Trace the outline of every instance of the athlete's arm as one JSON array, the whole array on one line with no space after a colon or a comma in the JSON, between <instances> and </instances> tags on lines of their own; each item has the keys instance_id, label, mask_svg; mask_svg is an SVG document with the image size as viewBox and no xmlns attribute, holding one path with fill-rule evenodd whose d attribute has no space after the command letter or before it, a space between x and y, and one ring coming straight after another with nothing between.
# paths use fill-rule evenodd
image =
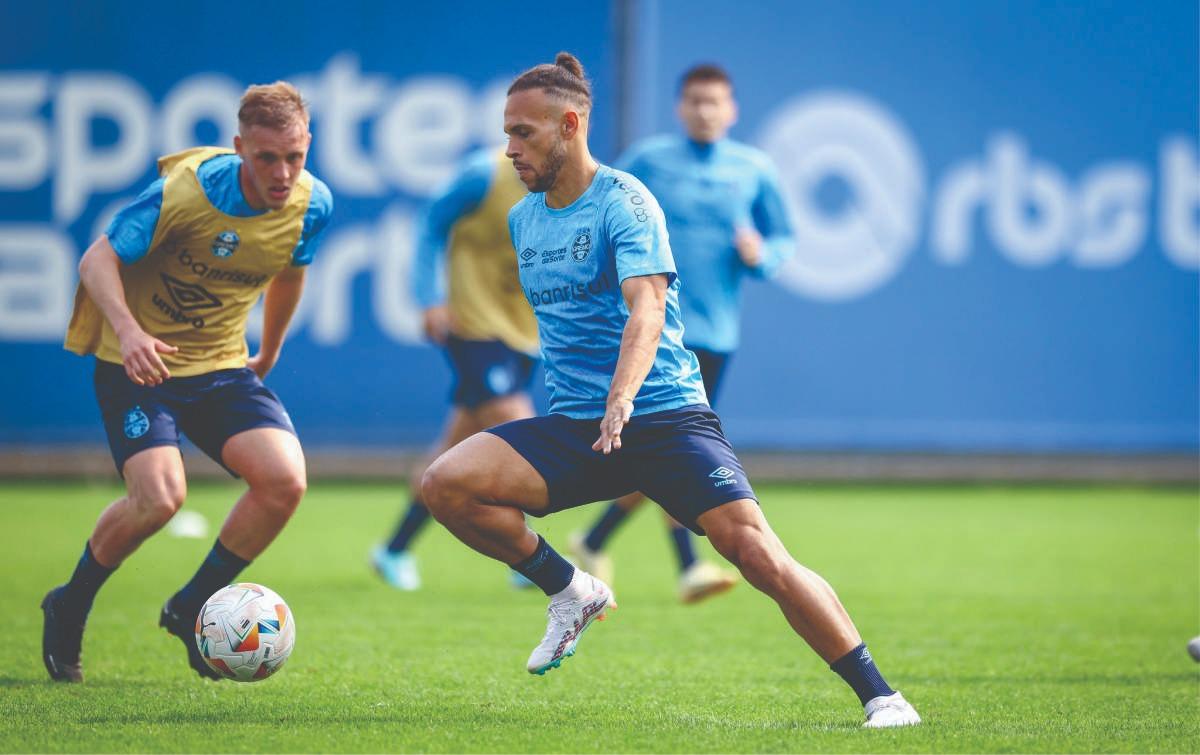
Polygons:
<instances>
[{"instance_id":1,"label":"athlete's arm","mask_svg":"<svg viewBox=\"0 0 1200 755\"><path fill-rule=\"evenodd\" d=\"M247 361L247 366L257 374L260 379L264 378L277 362L288 326L299 303L304 287L306 266L288 266L275 276L267 286L264 297L262 336L258 353Z\"/></svg>"},{"instance_id":2,"label":"athlete's arm","mask_svg":"<svg viewBox=\"0 0 1200 755\"><path fill-rule=\"evenodd\" d=\"M442 190L429 206L420 221L412 282L413 298L423 311L423 325L426 336L435 343L444 343L452 325L449 309L445 304L445 289L442 272L447 241L454 224L461 218L478 208L486 196L495 166L495 157L488 154L474 156L449 185Z\"/></svg>"},{"instance_id":3,"label":"athlete's arm","mask_svg":"<svg viewBox=\"0 0 1200 755\"><path fill-rule=\"evenodd\" d=\"M626 278L620 288L630 314L623 332L618 359L608 394L605 414L600 424L600 436L591 448L606 454L621 448L621 431L632 415L634 405L633 401L654 363L665 321L666 296L669 283L666 273Z\"/></svg>"},{"instance_id":4,"label":"athlete's arm","mask_svg":"<svg viewBox=\"0 0 1200 755\"><path fill-rule=\"evenodd\" d=\"M777 178L772 170L764 170L760 178L760 188L751 209L753 228L747 227L740 229L735 239L735 245L745 265L755 274L764 278L772 277L795 250L795 242L784 202Z\"/></svg>"},{"instance_id":5,"label":"athlete's arm","mask_svg":"<svg viewBox=\"0 0 1200 755\"><path fill-rule=\"evenodd\" d=\"M81 259L78 270L81 282L116 334L120 344L123 365L130 380L139 385L158 385L170 376L159 355L173 353L179 350L146 333L133 316L127 305L119 268L121 262L107 235L102 235L90 246Z\"/></svg>"}]
</instances>

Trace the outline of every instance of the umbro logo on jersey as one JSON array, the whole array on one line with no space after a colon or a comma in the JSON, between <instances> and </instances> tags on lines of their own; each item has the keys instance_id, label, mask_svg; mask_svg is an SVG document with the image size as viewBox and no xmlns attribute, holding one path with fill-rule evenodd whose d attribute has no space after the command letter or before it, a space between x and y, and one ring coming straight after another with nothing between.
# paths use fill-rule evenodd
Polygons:
<instances>
[{"instance_id":1,"label":"umbro logo on jersey","mask_svg":"<svg viewBox=\"0 0 1200 755\"><path fill-rule=\"evenodd\" d=\"M213 308L222 306L222 302L200 285L186 282L165 274L160 274L172 301L179 310L184 311Z\"/></svg>"},{"instance_id":2,"label":"umbro logo on jersey","mask_svg":"<svg viewBox=\"0 0 1200 755\"><path fill-rule=\"evenodd\" d=\"M525 248L520 254L520 256L523 260L528 261L537 256L537 252L530 248Z\"/></svg>"}]
</instances>

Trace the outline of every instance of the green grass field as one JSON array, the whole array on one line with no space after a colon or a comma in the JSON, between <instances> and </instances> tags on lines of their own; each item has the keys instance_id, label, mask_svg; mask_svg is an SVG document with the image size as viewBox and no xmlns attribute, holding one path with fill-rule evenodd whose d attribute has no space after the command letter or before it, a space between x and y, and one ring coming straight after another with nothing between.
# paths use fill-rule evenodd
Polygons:
<instances>
[{"instance_id":1,"label":"green grass field","mask_svg":"<svg viewBox=\"0 0 1200 755\"><path fill-rule=\"evenodd\" d=\"M860 730L861 709L852 694L787 627L772 603L745 586L696 607L678 605L668 541L656 511L643 509L613 541L620 611L586 634L577 656L543 678L527 675L523 662L544 629L544 597L510 590L505 570L468 550L435 525L416 546L426 585L420 593L393 592L367 571L366 552L394 524L404 492L397 486L316 483L280 540L243 577L276 588L291 604L298 626L297 648L284 671L259 685L204 682L188 669L177 641L155 626L160 605L193 571L210 542L156 536L116 573L100 595L84 642L85 684L49 683L40 661L41 596L67 577L99 510L118 490L101 486L8 483L0 486L0 751L694 752L1029 752L1195 752L1200 750L1200 667L1185 654L1186 641L1200 632L1200 501L1194 489L794 486L761 486L768 517L799 560L823 574L838 590L888 678L920 709L926 724L912 729L876 732ZM196 484L187 503L217 526L239 490L233 486ZM595 506L540 521L539 529L556 544L598 512Z\"/></svg>"}]
</instances>

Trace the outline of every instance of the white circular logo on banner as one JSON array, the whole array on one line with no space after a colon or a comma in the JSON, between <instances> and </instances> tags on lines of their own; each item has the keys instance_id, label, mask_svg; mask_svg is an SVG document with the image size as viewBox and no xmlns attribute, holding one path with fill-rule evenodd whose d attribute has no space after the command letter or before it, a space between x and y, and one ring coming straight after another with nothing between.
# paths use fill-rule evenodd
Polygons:
<instances>
[{"instance_id":1,"label":"white circular logo on banner","mask_svg":"<svg viewBox=\"0 0 1200 755\"><path fill-rule=\"evenodd\" d=\"M825 92L790 100L768 117L760 143L777 164L797 239L797 252L781 270L780 281L792 290L819 300L842 300L856 298L882 285L896 273L918 238L925 183L924 168L913 139L899 121L869 99L847 92Z\"/></svg>"}]
</instances>

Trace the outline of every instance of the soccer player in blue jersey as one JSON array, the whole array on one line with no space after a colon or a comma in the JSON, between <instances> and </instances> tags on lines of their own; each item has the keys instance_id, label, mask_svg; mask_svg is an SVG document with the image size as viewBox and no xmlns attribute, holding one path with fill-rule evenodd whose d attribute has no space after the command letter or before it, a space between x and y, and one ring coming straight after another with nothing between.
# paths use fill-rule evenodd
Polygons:
<instances>
[{"instance_id":1,"label":"soccer player in blue jersey","mask_svg":"<svg viewBox=\"0 0 1200 755\"><path fill-rule=\"evenodd\" d=\"M453 406L433 457L487 427L535 414L528 392L538 352L536 321L521 289L507 225L508 210L528 192L501 149L474 152L453 180L438 194L423 216L418 233L412 291L423 312L425 336L443 348L455 375L451 395ZM389 584L406 591L420 588L419 570L409 548L430 517L418 490L423 468L415 471L412 499L389 541L374 549L371 559L375 569ZM512 573L515 587L531 586L520 574ZM442 268L449 286L442 286Z\"/></svg>"},{"instance_id":2,"label":"soccer player in blue jersey","mask_svg":"<svg viewBox=\"0 0 1200 755\"><path fill-rule=\"evenodd\" d=\"M833 590L821 577L797 563L769 527L744 472L707 402L696 357L684 348L678 301L679 285L661 210L652 194L633 176L596 163L586 146L592 94L577 58L560 52L554 64L540 64L520 75L510 87L504 113L509 156L531 194L511 209L509 223L523 286L536 315L551 402L550 414L497 426L467 439L438 458L423 475L423 499L435 517L466 545L521 572L549 596L547 630L526 664L530 673L543 674L574 653L581 633L615 604L607 584L569 563L526 525L523 512L537 516L641 490L697 534L704 534L753 586L774 599L795 631L853 688L865 707L869 728L919 723L915 709L885 681Z\"/></svg>"},{"instance_id":3,"label":"soccer player in blue jersey","mask_svg":"<svg viewBox=\"0 0 1200 755\"><path fill-rule=\"evenodd\" d=\"M683 283L679 293L685 347L696 355L710 405L715 406L725 368L739 341L740 284L745 276L770 277L793 251L794 241L775 171L764 152L726 137L738 117L731 79L722 68L707 63L691 68L681 77L677 112L687 135L653 137L634 145L617 163L617 167L635 176L652 192L662 208L679 277ZM689 529L667 517L680 568L679 597L688 604L732 587L736 576L696 557ZM639 492L613 501L587 532L572 536L571 549L579 564L611 584L612 563L602 549L613 532L646 498Z\"/></svg>"},{"instance_id":4,"label":"soccer player in blue jersey","mask_svg":"<svg viewBox=\"0 0 1200 755\"><path fill-rule=\"evenodd\" d=\"M229 514L212 549L192 578L163 605L158 623L183 642L191 667L203 677L220 678L203 660L195 643L195 626L202 603L232 580L273 541L296 509L306 489L305 460L292 423L279 398L261 382L278 360L287 327L301 296L306 272L333 209L329 189L304 169L311 138L307 108L298 91L286 82L248 88L241 101L234 150L201 147L159 159L160 177L119 213L79 262L80 284L65 346L80 354L96 354L94 379L96 395L114 462L128 493L103 510L69 582L50 591L44 600L43 660L52 680L82 682L81 645L85 624L97 592L112 572L170 519L185 501L186 483L179 447L180 433L249 486ZM248 312L264 296L262 336L259 353L250 358L244 335Z\"/></svg>"}]
</instances>

